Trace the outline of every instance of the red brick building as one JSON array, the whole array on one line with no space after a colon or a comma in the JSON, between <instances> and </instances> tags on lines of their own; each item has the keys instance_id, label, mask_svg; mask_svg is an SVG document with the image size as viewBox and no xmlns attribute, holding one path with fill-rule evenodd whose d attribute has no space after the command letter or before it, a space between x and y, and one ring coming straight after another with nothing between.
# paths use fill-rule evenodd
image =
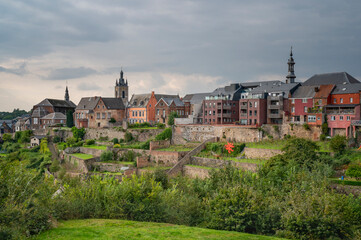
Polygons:
<instances>
[{"instance_id":1,"label":"red brick building","mask_svg":"<svg viewBox=\"0 0 361 240\"><path fill-rule=\"evenodd\" d=\"M168 121L168 118L171 112L176 112L178 115L178 117L182 118L186 117L184 104L179 97L179 96L173 98L169 97L161 98L157 103L155 107L155 118L157 123L165 123L165 125Z\"/></svg>"}]
</instances>

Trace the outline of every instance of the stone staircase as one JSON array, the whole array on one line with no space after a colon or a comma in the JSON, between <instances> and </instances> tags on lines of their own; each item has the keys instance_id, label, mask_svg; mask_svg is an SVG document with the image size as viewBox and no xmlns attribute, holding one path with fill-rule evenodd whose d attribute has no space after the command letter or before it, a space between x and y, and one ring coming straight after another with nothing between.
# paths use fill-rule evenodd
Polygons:
<instances>
[{"instance_id":1,"label":"stone staircase","mask_svg":"<svg viewBox=\"0 0 361 240\"><path fill-rule=\"evenodd\" d=\"M182 159L178 161L176 165L175 165L166 173L170 176L174 176L182 172L183 168L185 165L190 163L191 161L191 157L199 153L204 149L205 149L207 143L213 142L217 142L219 138L215 137L213 138L211 138L203 142L191 151L186 154Z\"/></svg>"}]
</instances>

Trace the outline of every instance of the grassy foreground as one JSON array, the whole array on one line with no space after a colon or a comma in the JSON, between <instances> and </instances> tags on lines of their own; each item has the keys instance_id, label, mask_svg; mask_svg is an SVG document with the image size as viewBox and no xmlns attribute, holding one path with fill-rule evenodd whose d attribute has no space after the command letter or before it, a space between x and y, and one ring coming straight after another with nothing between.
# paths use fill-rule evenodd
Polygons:
<instances>
[{"instance_id":1,"label":"grassy foreground","mask_svg":"<svg viewBox=\"0 0 361 240\"><path fill-rule=\"evenodd\" d=\"M121 220L91 219L85 220L73 220L61 222L57 228L44 232L35 239L39 240L48 239L56 240L67 239L144 239L170 239L174 240L179 239L226 239L249 240L262 240L281 239L277 238L227 231L221 231L199 228L182 226L162 223L156 223L140 222Z\"/></svg>"}]
</instances>

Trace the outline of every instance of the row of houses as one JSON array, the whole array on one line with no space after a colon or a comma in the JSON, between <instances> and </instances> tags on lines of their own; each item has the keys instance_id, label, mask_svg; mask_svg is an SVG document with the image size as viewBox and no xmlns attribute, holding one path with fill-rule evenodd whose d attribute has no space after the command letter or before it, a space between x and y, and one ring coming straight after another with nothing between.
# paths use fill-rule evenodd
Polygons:
<instances>
[{"instance_id":1,"label":"row of houses","mask_svg":"<svg viewBox=\"0 0 361 240\"><path fill-rule=\"evenodd\" d=\"M331 135L338 134L350 135L356 133L356 128L361 126L360 106L361 82L345 72L317 74L303 82L295 82L296 76L294 70L295 62L291 51L288 61L288 73L285 80L263 81L255 82L235 83L215 89L213 92L188 94L182 98L178 95L160 94L153 92L142 94L133 94L128 101L128 80L124 79L124 72L120 71L120 78L115 81L115 93L113 98L97 96L82 98L77 105L70 101L67 87L64 100L46 99L34 106L27 123L31 129L43 128L60 124L65 124L68 111L72 112L75 126L89 128L105 128L120 125L125 121L132 123L139 123L148 122L152 124L159 123L167 123L170 112L175 112L180 116L176 120L176 124L230 125L253 128L259 127L265 124L305 124L319 126L327 121Z\"/></svg>"}]
</instances>

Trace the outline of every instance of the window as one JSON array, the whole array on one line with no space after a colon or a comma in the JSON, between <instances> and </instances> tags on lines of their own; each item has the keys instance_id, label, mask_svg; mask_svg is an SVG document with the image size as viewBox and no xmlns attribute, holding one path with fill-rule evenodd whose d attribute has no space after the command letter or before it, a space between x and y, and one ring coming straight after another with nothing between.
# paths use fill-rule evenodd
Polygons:
<instances>
[{"instance_id":1,"label":"window","mask_svg":"<svg viewBox=\"0 0 361 240\"><path fill-rule=\"evenodd\" d=\"M132 113L133 118L135 115L133 110Z\"/></svg>"},{"instance_id":2,"label":"window","mask_svg":"<svg viewBox=\"0 0 361 240\"><path fill-rule=\"evenodd\" d=\"M316 122L316 116L312 115L309 115L308 118L308 122Z\"/></svg>"},{"instance_id":3,"label":"window","mask_svg":"<svg viewBox=\"0 0 361 240\"><path fill-rule=\"evenodd\" d=\"M109 111L108 113L108 119L112 118L111 117L111 113Z\"/></svg>"},{"instance_id":4,"label":"window","mask_svg":"<svg viewBox=\"0 0 361 240\"><path fill-rule=\"evenodd\" d=\"M257 122L257 119L254 119L254 123L256 126Z\"/></svg>"},{"instance_id":5,"label":"window","mask_svg":"<svg viewBox=\"0 0 361 240\"><path fill-rule=\"evenodd\" d=\"M60 120L60 123L64 123L64 120Z\"/></svg>"},{"instance_id":6,"label":"window","mask_svg":"<svg viewBox=\"0 0 361 240\"><path fill-rule=\"evenodd\" d=\"M153 106L150 104L149 107L150 108Z\"/></svg>"},{"instance_id":7,"label":"window","mask_svg":"<svg viewBox=\"0 0 361 240\"><path fill-rule=\"evenodd\" d=\"M103 109L105 108L104 104L103 107L102 105Z\"/></svg>"},{"instance_id":8,"label":"window","mask_svg":"<svg viewBox=\"0 0 361 240\"><path fill-rule=\"evenodd\" d=\"M322 99L318 101L319 105L322 105Z\"/></svg>"},{"instance_id":9,"label":"window","mask_svg":"<svg viewBox=\"0 0 361 240\"><path fill-rule=\"evenodd\" d=\"M257 116L257 110L254 111L254 116Z\"/></svg>"},{"instance_id":10,"label":"window","mask_svg":"<svg viewBox=\"0 0 361 240\"><path fill-rule=\"evenodd\" d=\"M252 105L252 102L249 102L249 106L251 109Z\"/></svg>"},{"instance_id":11,"label":"window","mask_svg":"<svg viewBox=\"0 0 361 240\"><path fill-rule=\"evenodd\" d=\"M97 119L100 119L100 113L97 113Z\"/></svg>"},{"instance_id":12,"label":"window","mask_svg":"<svg viewBox=\"0 0 361 240\"><path fill-rule=\"evenodd\" d=\"M331 121L335 121L335 116L331 116Z\"/></svg>"},{"instance_id":13,"label":"window","mask_svg":"<svg viewBox=\"0 0 361 240\"><path fill-rule=\"evenodd\" d=\"M249 111L249 116L252 116L252 111Z\"/></svg>"},{"instance_id":14,"label":"window","mask_svg":"<svg viewBox=\"0 0 361 240\"><path fill-rule=\"evenodd\" d=\"M340 116L340 121L343 121L344 117L342 116Z\"/></svg>"},{"instance_id":15,"label":"window","mask_svg":"<svg viewBox=\"0 0 361 240\"><path fill-rule=\"evenodd\" d=\"M307 112L307 107L304 107L304 112L307 113L308 111Z\"/></svg>"},{"instance_id":16,"label":"window","mask_svg":"<svg viewBox=\"0 0 361 240\"><path fill-rule=\"evenodd\" d=\"M294 104L295 103L295 99L292 99L291 103Z\"/></svg>"},{"instance_id":17,"label":"window","mask_svg":"<svg viewBox=\"0 0 361 240\"><path fill-rule=\"evenodd\" d=\"M333 102L336 103L337 103L337 99L335 97Z\"/></svg>"},{"instance_id":18,"label":"window","mask_svg":"<svg viewBox=\"0 0 361 240\"><path fill-rule=\"evenodd\" d=\"M343 103L343 98L340 98L340 103Z\"/></svg>"},{"instance_id":19,"label":"window","mask_svg":"<svg viewBox=\"0 0 361 240\"><path fill-rule=\"evenodd\" d=\"M254 105L256 109L258 105L258 102L255 102Z\"/></svg>"},{"instance_id":20,"label":"window","mask_svg":"<svg viewBox=\"0 0 361 240\"><path fill-rule=\"evenodd\" d=\"M102 119L105 119L105 113L102 113Z\"/></svg>"},{"instance_id":21,"label":"window","mask_svg":"<svg viewBox=\"0 0 361 240\"><path fill-rule=\"evenodd\" d=\"M347 116L347 121L350 121L350 116Z\"/></svg>"},{"instance_id":22,"label":"window","mask_svg":"<svg viewBox=\"0 0 361 240\"><path fill-rule=\"evenodd\" d=\"M302 103L307 103L307 99L305 98L303 98L302 101Z\"/></svg>"},{"instance_id":23,"label":"window","mask_svg":"<svg viewBox=\"0 0 361 240\"><path fill-rule=\"evenodd\" d=\"M210 109L209 114L210 115L212 115L212 111Z\"/></svg>"},{"instance_id":24,"label":"window","mask_svg":"<svg viewBox=\"0 0 361 240\"><path fill-rule=\"evenodd\" d=\"M163 117L165 117L165 110L163 108Z\"/></svg>"},{"instance_id":25,"label":"window","mask_svg":"<svg viewBox=\"0 0 361 240\"><path fill-rule=\"evenodd\" d=\"M205 103L205 108L207 108L207 103Z\"/></svg>"},{"instance_id":26,"label":"window","mask_svg":"<svg viewBox=\"0 0 361 240\"><path fill-rule=\"evenodd\" d=\"M249 122L250 125L252 125L252 119L250 119Z\"/></svg>"},{"instance_id":27,"label":"window","mask_svg":"<svg viewBox=\"0 0 361 240\"><path fill-rule=\"evenodd\" d=\"M207 116L207 111L205 111L205 116Z\"/></svg>"},{"instance_id":28,"label":"window","mask_svg":"<svg viewBox=\"0 0 361 240\"><path fill-rule=\"evenodd\" d=\"M34 118L34 124L38 124L38 118Z\"/></svg>"},{"instance_id":29,"label":"window","mask_svg":"<svg viewBox=\"0 0 361 240\"><path fill-rule=\"evenodd\" d=\"M159 115L159 109L157 109L157 115Z\"/></svg>"},{"instance_id":30,"label":"window","mask_svg":"<svg viewBox=\"0 0 361 240\"><path fill-rule=\"evenodd\" d=\"M292 107L291 110L292 113L295 113L295 107Z\"/></svg>"},{"instance_id":31,"label":"window","mask_svg":"<svg viewBox=\"0 0 361 240\"><path fill-rule=\"evenodd\" d=\"M354 98L350 97L350 103L353 103L353 99Z\"/></svg>"},{"instance_id":32,"label":"window","mask_svg":"<svg viewBox=\"0 0 361 240\"><path fill-rule=\"evenodd\" d=\"M213 115L215 115L215 111L213 111Z\"/></svg>"}]
</instances>

